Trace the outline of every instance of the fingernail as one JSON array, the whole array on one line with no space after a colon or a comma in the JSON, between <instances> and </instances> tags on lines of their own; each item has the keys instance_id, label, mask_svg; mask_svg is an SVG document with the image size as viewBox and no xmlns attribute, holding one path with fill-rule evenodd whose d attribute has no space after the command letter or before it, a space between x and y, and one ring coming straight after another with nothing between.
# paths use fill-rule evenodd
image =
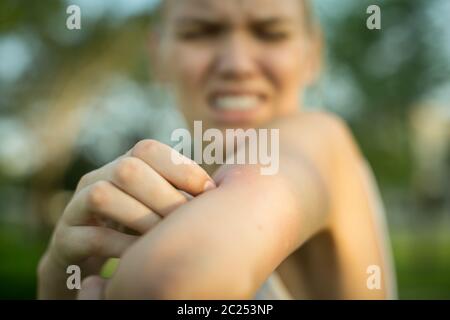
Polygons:
<instances>
[{"instance_id":1,"label":"fingernail","mask_svg":"<svg viewBox=\"0 0 450 320\"><path fill-rule=\"evenodd\" d=\"M207 192L208 191L216 188L216 187L215 183L211 181L207 181L204 185L203 192Z\"/></svg>"}]
</instances>

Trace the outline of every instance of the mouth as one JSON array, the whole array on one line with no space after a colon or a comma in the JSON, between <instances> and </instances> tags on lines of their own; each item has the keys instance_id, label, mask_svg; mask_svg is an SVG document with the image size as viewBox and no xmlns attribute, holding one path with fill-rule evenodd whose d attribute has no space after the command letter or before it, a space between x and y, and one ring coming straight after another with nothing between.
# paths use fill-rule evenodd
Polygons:
<instances>
[{"instance_id":1,"label":"mouth","mask_svg":"<svg viewBox=\"0 0 450 320\"><path fill-rule=\"evenodd\" d=\"M218 95L211 99L211 104L213 108L217 110L228 111L246 111L250 110L255 109L259 106L261 102L261 98L257 95L253 94L226 94L224 95Z\"/></svg>"},{"instance_id":2,"label":"mouth","mask_svg":"<svg viewBox=\"0 0 450 320\"><path fill-rule=\"evenodd\" d=\"M264 95L253 92L242 92L222 92L213 94L209 97L208 102L209 107L216 121L232 124L251 122L257 117L263 106L266 99Z\"/></svg>"}]
</instances>

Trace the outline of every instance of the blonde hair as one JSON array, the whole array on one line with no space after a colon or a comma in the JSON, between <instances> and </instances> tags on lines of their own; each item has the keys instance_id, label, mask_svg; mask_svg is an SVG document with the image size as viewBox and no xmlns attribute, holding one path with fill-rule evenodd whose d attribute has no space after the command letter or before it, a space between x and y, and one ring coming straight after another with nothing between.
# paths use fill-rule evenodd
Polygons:
<instances>
[{"instance_id":1,"label":"blonde hair","mask_svg":"<svg viewBox=\"0 0 450 320\"><path fill-rule=\"evenodd\" d=\"M317 22L315 20L310 0L299 0L301 8L302 8L305 19L305 27L309 34L315 34L318 30ZM160 0L158 4L154 7L152 16L152 20L151 22L153 26L157 26L159 28L165 14L165 8L166 8L165 4L168 0Z\"/></svg>"}]
</instances>

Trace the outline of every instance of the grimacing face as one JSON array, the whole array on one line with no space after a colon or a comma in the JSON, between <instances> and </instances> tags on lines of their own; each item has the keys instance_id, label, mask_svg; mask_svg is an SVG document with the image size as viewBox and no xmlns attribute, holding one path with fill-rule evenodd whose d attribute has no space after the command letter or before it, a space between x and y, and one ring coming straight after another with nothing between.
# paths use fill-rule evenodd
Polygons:
<instances>
[{"instance_id":1,"label":"grimacing face","mask_svg":"<svg viewBox=\"0 0 450 320\"><path fill-rule=\"evenodd\" d=\"M278 116L286 116L297 111L303 88L312 81L315 75L319 58L313 38L305 23L305 15L300 0L166 0L164 4L163 19L157 45L157 61L160 74L174 88L178 105L191 128L195 120L202 120L204 129L215 128L219 129L260 127Z\"/></svg>"}]
</instances>

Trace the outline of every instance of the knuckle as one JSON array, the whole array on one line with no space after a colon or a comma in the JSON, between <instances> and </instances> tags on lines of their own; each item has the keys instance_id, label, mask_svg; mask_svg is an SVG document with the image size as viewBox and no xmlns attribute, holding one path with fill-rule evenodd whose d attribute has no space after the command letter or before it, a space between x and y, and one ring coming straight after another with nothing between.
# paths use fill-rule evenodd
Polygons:
<instances>
[{"instance_id":1,"label":"knuckle","mask_svg":"<svg viewBox=\"0 0 450 320\"><path fill-rule=\"evenodd\" d=\"M89 189L87 197L87 203L89 208L92 209L99 209L103 208L108 204L109 200L109 192L110 186L108 182L104 181L100 181L96 183Z\"/></svg>"},{"instance_id":2,"label":"knuckle","mask_svg":"<svg viewBox=\"0 0 450 320\"><path fill-rule=\"evenodd\" d=\"M196 192L201 192L203 187L203 185L206 180L202 178L202 176L198 174L197 173L193 168L189 167L185 169L184 176L184 182L186 187Z\"/></svg>"},{"instance_id":3,"label":"knuckle","mask_svg":"<svg viewBox=\"0 0 450 320\"><path fill-rule=\"evenodd\" d=\"M156 153L160 146L160 142L157 141L152 139L147 139L139 142L134 146L131 155L140 158L148 156L152 154Z\"/></svg>"},{"instance_id":4,"label":"knuckle","mask_svg":"<svg viewBox=\"0 0 450 320\"><path fill-rule=\"evenodd\" d=\"M138 158L128 157L119 161L117 165L114 170L113 177L114 180L121 185L126 185L132 182L134 178L138 175L138 171L140 170L141 163Z\"/></svg>"},{"instance_id":5,"label":"knuckle","mask_svg":"<svg viewBox=\"0 0 450 320\"><path fill-rule=\"evenodd\" d=\"M67 231L62 228L61 226L57 226L55 229L51 242L52 245L65 243L65 241L67 237Z\"/></svg>"},{"instance_id":6,"label":"knuckle","mask_svg":"<svg viewBox=\"0 0 450 320\"><path fill-rule=\"evenodd\" d=\"M77 190L78 190L89 184L89 180L90 181L92 176L92 172L87 172L89 173L84 174L80 179L77 185Z\"/></svg>"},{"instance_id":7,"label":"knuckle","mask_svg":"<svg viewBox=\"0 0 450 320\"><path fill-rule=\"evenodd\" d=\"M53 252L58 252L64 257L69 257L71 254L73 245L71 240L73 237L73 232L72 228L66 228L59 226L57 226L51 239L49 246Z\"/></svg>"}]
</instances>

